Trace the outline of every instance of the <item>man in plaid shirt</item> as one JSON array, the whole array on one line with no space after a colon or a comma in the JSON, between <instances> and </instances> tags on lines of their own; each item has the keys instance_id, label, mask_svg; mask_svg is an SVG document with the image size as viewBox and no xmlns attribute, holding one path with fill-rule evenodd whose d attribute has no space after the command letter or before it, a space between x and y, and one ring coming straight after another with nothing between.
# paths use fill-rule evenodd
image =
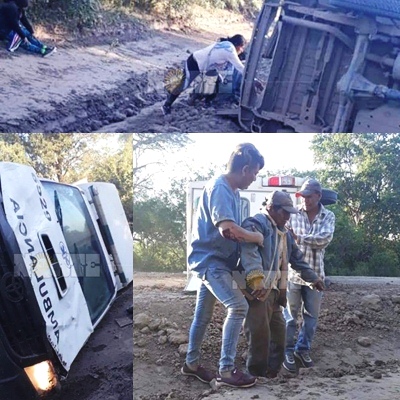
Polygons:
<instances>
[{"instance_id":1,"label":"man in plaid shirt","mask_svg":"<svg viewBox=\"0 0 400 400\"><path fill-rule=\"evenodd\" d=\"M308 368L314 366L310 354L311 344L317 327L317 323L322 297L322 293L310 287L308 283L303 280L297 272L289 267L289 279L287 293L287 306L284 312L286 323L286 336L285 359L283 365L289 372L296 372L296 357L302 366ZM320 183L314 179L306 179L296 197L302 197L302 202L299 208L299 214L291 214L288 227L300 249L304 254L304 259L314 270L321 279L325 279L324 266L324 259L325 249L332 240L335 226L335 215L321 204L322 190ZM296 343L295 339L297 316L301 307L303 322Z\"/></svg>"}]
</instances>

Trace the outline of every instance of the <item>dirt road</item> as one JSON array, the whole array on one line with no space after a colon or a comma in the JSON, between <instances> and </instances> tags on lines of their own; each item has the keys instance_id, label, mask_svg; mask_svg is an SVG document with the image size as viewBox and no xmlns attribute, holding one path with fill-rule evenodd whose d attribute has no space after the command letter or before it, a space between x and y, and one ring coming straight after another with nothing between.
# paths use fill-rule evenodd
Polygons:
<instances>
[{"instance_id":1,"label":"dirt road","mask_svg":"<svg viewBox=\"0 0 400 400\"><path fill-rule=\"evenodd\" d=\"M133 370L134 398L144 400L168 399L191 400L204 398L216 400L227 398L235 400L248 400L253 399L290 400L390 400L400 398L400 279L363 279L335 278L325 292L318 329L312 351L315 367L308 369L300 368L298 377L290 377L283 373L273 379L260 378L254 388L237 390L222 388L218 390L193 378L182 376L180 370L187 349L188 331L194 311L195 296L183 293L186 281L185 274L155 274L135 273L134 278L134 362ZM218 304L203 344L202 355L202 364L215 370L218 362L221 340L221 329L225 312ZM241 335L236 364L243 369L246 343Z\"/></svg>"},{"instance_id":2,"label":"dirt road","mask_svg":"<svg viewBox=\"0 0 400 400\"><path fill-rule=\"evenodd\" d=\"M119 292L111 308L98 326L72 364L67 379L61 382L61 392L50 399L52 400L132 400L132 358L133 354L132 345L132 316L125 311L132 304L132 285Z\"/></svg>"},{"instance_id":3,"label":"dirt road","mask_svg":"<svg viewBox=\"0 0 400 400\"><path fill-rule=\"evenodd\" d=\"M165 96L163 80L167 67L178 66L194 51L222 37L241 32L250 39L252 24L236 14L221 11L212 15L199 8L195 13L193 30L187 35L177 31L151 30L137 40L120 44L117 38L109 38L110 45L82 46L59 44L57 53L45 59L25 52L21 49L14 53L9 53L4 49L0 49L0 73L2 77L0 92L0 132L156 132L203 132L236 131L240 129L233 121L215 116L215 109L204 109L186 106L185 95L178 102L172 115L165 118L160 109Z\"/></svg>"}]
</instances>

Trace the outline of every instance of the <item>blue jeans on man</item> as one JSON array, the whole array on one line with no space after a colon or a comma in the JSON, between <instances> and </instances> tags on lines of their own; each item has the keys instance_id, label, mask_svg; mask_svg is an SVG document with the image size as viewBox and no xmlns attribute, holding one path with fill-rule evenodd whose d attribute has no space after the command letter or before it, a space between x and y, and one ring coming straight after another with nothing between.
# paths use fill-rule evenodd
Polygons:
<instances>
[{"instance_id":1,"label":"blue jeans on man","mask_svg":"<svg viewBox=\"0 0 400 400\"><path fill-rule=\"evenodd\" d=\"M286 348L285 353L288 354L310 352L312 341L316 331L318 318L323 294L304 285L295 284L291 282L288 282L287 295L287 306L284 310L284 315L286 322ZM295 336L297 328L297 317L301 307L302 310L303 322L299 332L297 342L295 342Z\"/></svg>"},{"instance_id":2,"label":"blue jeans on man","mask_svg":"<svg viewBox=\"0 0 400 400\"><path fill-rule=\"evenodd\" d=\"M43 44L37 39L23 26L21 26L21 28L23 32L26 36L29 42L30 43L22 42L20 46L20 47L25 49L26 50L34 53L41 54L43 53L44 44ZM7 35L7 40L8 40L10 44L16 32L12 31Z\"/></svg>"},{"instance_id":3,"label":"blue jeans on man","mask_svg":"<svg viewBox=\"0 0 400 400\"><path fill-rule=\"evenodd\" d=\"M186 361L189 366L195 366L199 365L201 343L205 334L208 325L211 320L215 303L217 299L227 308L228 313L223 326L221 356L219 364L219 372L230 371L234 368L234 362L236 354L236 349L240 331L248 310L248 305L241 291L232 276L232 272L228 269L221 266L221 268L213 268L208 269L200 287L197 293L196 307L194 317L189 334L189 346Z\"/></svg>"}]
</instances>

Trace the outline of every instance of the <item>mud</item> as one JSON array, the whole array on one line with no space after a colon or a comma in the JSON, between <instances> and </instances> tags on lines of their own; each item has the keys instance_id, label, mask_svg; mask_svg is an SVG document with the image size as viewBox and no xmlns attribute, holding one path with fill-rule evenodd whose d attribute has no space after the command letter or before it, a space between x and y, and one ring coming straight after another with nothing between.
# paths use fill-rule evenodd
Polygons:
<instances>
[{"instance_id":1,"label":"mud","mask_svg":"<svg viewBox=\"0 0 400 400\"><path fill-rule=\"evenodd\" d=\"M108 312L92 334L72 365L68 375L61 383L61 391L53 396L48 400L132 400L133 396L132 387L132 374L133 370L132 361L133 354L132 325L131 319L132 315L127 313L126 309L132 305L132 284L127 288L123 289L119 294ZM116 322L123 320L128 324L122 327Z\"/></svg>"},{"instance_id":2,"label":"mud","mask_svg":"<svg viewBox=\"0 0 400 400\"><path fill-rule=\"evenodd\" d=\"M227 399L246 400L267 398L273 400L283 399L308 400L326 399L353 400L386 400L398 398L400 391L400 347L398 341L400 330L400 279L332 279L332 284L325 290L319 324L312 350L315 367L308 369L300 368L298 375L291 375L282 370L276 379L259 378L257 386L247 389L216 388L213 384L205 384L191 377L181 376L180 371L187 349L188 331L194 312L195 296L184 292L187 277L183 274L157 274L135 273L134 278L134 351L133 382L135 399L148 400L175 399L183 400L204 399ZM225 316L225 310L217 304L202 347L202 365L216 371L220 352L222 324ZM242 334L239 343L236 364L239 368L245 368L246 343Z\"/></svg>"},{"instance_id":3,"label":"mud","mask_svg":"<svg viewBox=\"0 0 400 400\"><path fill-rule=\"evenodd\" d=\"M171 115L164 118L160 107L166 96L163 84L164 75L168 68L180 66L190 53L218 39L239 32L250 38L253 24L238 15L221 11L207 18L207 11L199 10L191 31L185 34L178 30L155 29L154 25L144 34L139 31L136 38L132 33L126 37L114 34L106 39L102 33L95 44L94 37L80 42L70 42L60 37L56 43L59 51L47 58L27 53L21 48L14 53L8 53L4 48L0 49L2 84L0 91L0 133L23 132L40 132L44 133L69 132L203 132L223 132L240 131L240 127L230 118L218 116L217 110L237 107L229 99L220 99L212 107L205 109L201 103L192 108L186 104L187 92L178 100ZM46 40L44 32L41 39ZM196 28L203 23L202 29Z\"/></svg>"}]
</instances>

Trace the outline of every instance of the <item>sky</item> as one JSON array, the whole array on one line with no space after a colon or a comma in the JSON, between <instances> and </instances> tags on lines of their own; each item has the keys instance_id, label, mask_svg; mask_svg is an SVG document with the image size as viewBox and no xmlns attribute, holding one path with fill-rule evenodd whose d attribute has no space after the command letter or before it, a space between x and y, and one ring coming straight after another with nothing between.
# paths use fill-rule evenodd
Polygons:
<instances>
[{"instance_id":1,"label":"sky","mask_svg":"<svg viewBox=\"0 0 400 400\"><path fill-rule=\"evenodd\" d=\"M314 169L313 153L310 149L311 141L314 135L310 133L193 133L189 135L193 142L184 148L171 153L149 152L145 155L146 162L158 162L149 168L153 175L154 187L160 189L168 189L171 178L180 178L191 172L205 172L214 165L220 166L227 163L230 155L237 144L245 142L253 143L264 157L266 166L260 171L260 175L271 175L271 171L286 170L294 168L301 171Z\"/></svg>"}]
</instances>

